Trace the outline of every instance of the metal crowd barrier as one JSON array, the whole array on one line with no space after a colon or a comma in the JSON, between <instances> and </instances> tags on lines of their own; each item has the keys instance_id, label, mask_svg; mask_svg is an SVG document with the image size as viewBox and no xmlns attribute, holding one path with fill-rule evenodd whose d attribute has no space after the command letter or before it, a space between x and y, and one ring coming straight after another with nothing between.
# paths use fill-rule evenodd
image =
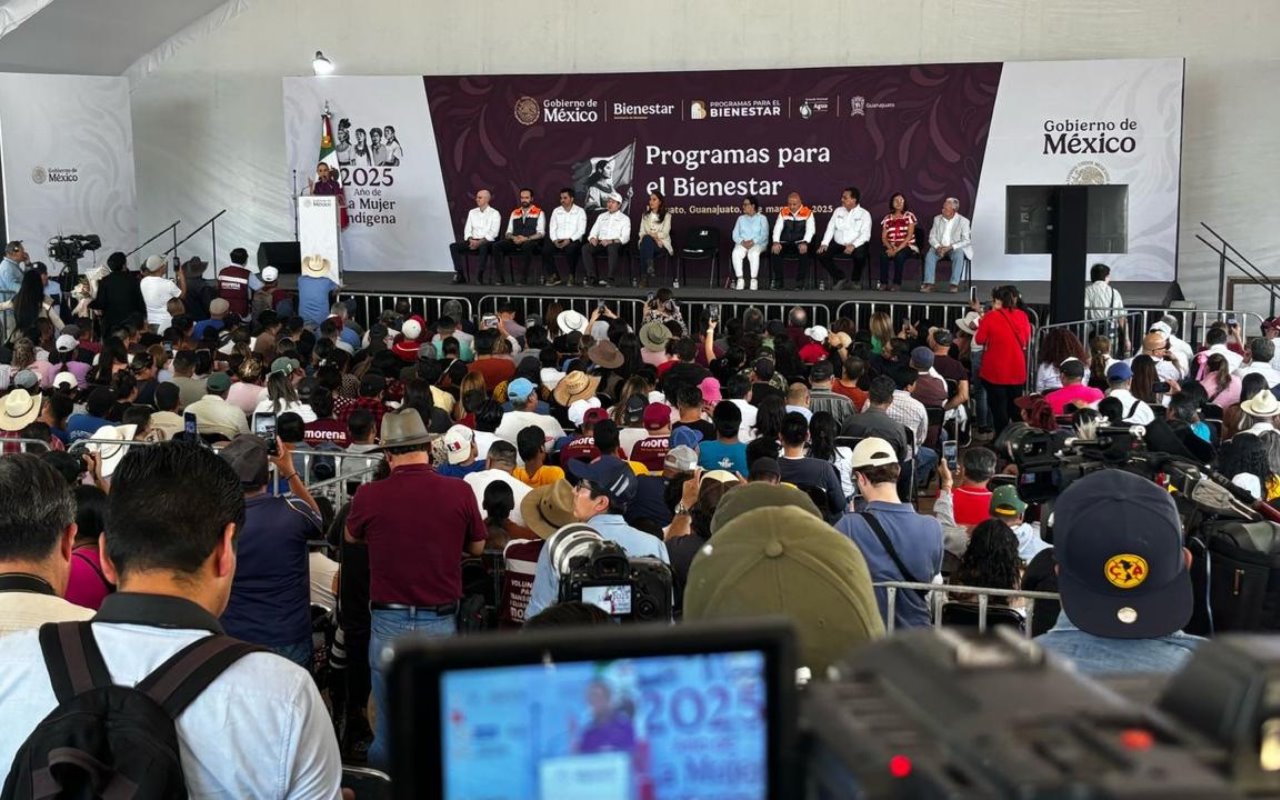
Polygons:
<instances>
[{"instance_id":1,"label":"metal crowd barrier","mask_svg":"<svg viewBox=\"0 0 1280 800\"><path fill-rule=\"evenodd\" d=\"M1031 621L1034 616L1034 607L1037 600L1059 601L1060 596L1056 593L998 589L941 584L887 581L874 583L873 587L886 589L886 631L891 634L894 630L897 593L901 591L913 591L923 590L929 592L930 617L935 628L943 628L942 609L951 594L976 595L978 608L978 631L985 634L991 597L1022 598L1028 600L1024 610L1023 636L1028 639L1032 637Z\"/></svg>"},{"instance_id":2,"label":"metal crowd barrier","mask_svg":"<svg viewBox=\"0 0 1280 800\"><path fill-rule=\"evenodd\" d=\"M969 311L968 301L945 301L940 299L921 302L908 300L892 301L868 300L850 300L843 303L836 310L835 317L852 319L858 330L868 329L871 315L880 311L886 311L893 321L895 331L899 328L903 319L908 319L914 324L932 324L954 330L954 322L964 317Z\"/></svg>"},{"instance_id":3,"label":"metal crowd barrier","mask_svg":"<svg viewBox=\"0 0 1280 800\"><path fill-rule=\"evenodd\" d=\"M636 298L606 298L587 296L493 294L482 296L478 302L478 312L481 317L496 313L503 304L510 303L515 310L516 319L523 324L528 318L535 315L541 319L544 325L552 325L556 320L546 318L555 305L561 311L574 310L589 319L599 304L603 304L634 329L638 329L642 323L644 300Z\"/></svg>"},{"instance_id":4,"label":"metal crowd barrier","mask_svg":"<svg viewBox=\"0 0 1280 800\"><path fill-rule=\"evenodd\" d=\"M1091 336L1105 333L1111 341L1111 357L1121 361L1132 355L1133 342L1140 342L1144 330L1141 312L1125 311L1098 318L1054 323L1033 328L1033 339L1027 351L1027 392L1034 392L1042 342L1053 331L1066 330L1075 335L1088 351Z\"/></svg>"},{"instance_id":5,"label":"metal crowd barrier","mask_svg":"<svg viewBox=\"0 0 1280 800\"><path fill-rule=\"evenodd\" d=\"M462 304L466 318L471 319L475 313L470 298L454 296L376 292L339 291L338 298L341 302L351 301L356 305L353 314L356 320L366 327L377 321L383 310L394 310L396 303L402 300L409 302L410 314L419 314L427 321L433 323L441 316L443 305L447 302L454 301Z\"/></svg>"},{"instance_id":6,"label":"metal crowd barrier","mask_svg":"<svg viewBox=\"0 0 1280 800\"><path fill-rule=\"evenodd\" d=\"M725 302L708 300L681 303L686 320L693 324L706 319L700 315L694 318L693 309L700 307L704 311L709 306L719 306L722 320L740 316L749 309L754 308L762 312L766 320L787 320L791 310L797 308L804 310L807 314L808 326L818 325L830 328L832 316L829 308L826 304L818 302L752 301L731 301ZM695 334L701 332L694 328ZM728 296L739 296L735 293Z\"/></svg>"}]
</instances>

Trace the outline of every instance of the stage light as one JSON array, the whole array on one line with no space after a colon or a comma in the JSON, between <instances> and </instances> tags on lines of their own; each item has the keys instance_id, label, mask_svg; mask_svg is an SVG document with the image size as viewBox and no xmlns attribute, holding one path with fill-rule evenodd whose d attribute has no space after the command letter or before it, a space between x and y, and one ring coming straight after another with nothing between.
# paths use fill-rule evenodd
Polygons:
<instances>
[{"instance_id":1,"label":"stage light","mask_svg":"<svg viewBox=\"0 0 1280 800\"><path fill-rule=\"evenodd\" d=\"M322 53L322 51L317 50L312 64L314 73L317 77L332 74L335 68L334 63Z\"/></svg>"}]
</instances>

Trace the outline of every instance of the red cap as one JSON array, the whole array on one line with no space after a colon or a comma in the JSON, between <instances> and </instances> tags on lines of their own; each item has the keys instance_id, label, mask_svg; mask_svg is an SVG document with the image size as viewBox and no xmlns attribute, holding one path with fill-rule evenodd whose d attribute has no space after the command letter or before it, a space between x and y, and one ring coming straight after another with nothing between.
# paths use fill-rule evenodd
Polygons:
<instances>
[{"instance_id":1,"label":"red cap","mask_svg":"<svg viewBox=\"0 0 1280 800\"><path fill-rule=\"evenodd\" d=\"M670 407L661 403L650 403L645 408L643 414L643 424L646 430L657 430L667 426L670 422Z\"/></svg>"},{"instance_id":2,"label":"red cap","mask_svg":"<svg viewBox=\"0 0 1280 800\"><path fill-rule=\"evenodd\" d=\"M590 408L584 413L582 425L593 425L609 418L608 410L597 407Z\"/></svg>"}]
</instances>

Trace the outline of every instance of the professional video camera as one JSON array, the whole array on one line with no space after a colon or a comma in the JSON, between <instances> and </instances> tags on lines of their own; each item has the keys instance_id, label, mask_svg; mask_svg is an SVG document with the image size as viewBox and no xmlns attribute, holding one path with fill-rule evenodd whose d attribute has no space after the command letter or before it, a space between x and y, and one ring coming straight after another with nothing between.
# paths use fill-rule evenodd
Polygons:
<instances>
[{"instance_id":1,"label":"professional video camera","mask_svg":"<svg viewBox=\"0 0 1280 800\"><path fill-rule=\"evenodd\" d=\"M1001 627L989 638L966 638L946 629L900 633L856 652L830 682L809 684L800 712L808 738L807 798L899 798L917 800L936 798L1163 798L1167 800L1280 796L1280 730L1274 697L1265 690L1280 672L1275 638L1227 636L1200 647L1187 666L1160 688L1161 676L1095 682L1049 658L1038 646Z\"/></svg>"},{"instance_id":2,"label":"professional video camera","mask_svg":"<svg viewBox=\"0 0 1280 800\"><path fill-rule=\"evenodd\" d=\"M579 601L600 607L621 621L640 622L672 619L673 599L673 584L670 568L655 558L629 558L620 545L603 539L584 525L557 533L548 543L552 565L560 576L559 601Z\"/></svg>"},{"instance_id":3,"label":"professional video camera","mask_svg":"<svg viewBox=\"0 0 1280 800\"><path fill-rule=\"evenodd\" d=\"M78 281L78 261L83 257L85 253L95 251L101 248L102 244L100 236L94 234L80 235L56 236L50 239L47 246L49 258L64 265L64 269L62 277L64 281L64 289L68 290Z\"/></svg>"}]
</instances>

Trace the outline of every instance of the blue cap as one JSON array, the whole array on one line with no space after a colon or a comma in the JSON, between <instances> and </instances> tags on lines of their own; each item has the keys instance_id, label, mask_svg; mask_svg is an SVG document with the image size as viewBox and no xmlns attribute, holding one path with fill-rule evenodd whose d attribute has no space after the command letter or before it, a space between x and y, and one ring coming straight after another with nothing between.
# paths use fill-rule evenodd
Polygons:
<instances>
[{"instance_id":1,"label":"blue cap","mask_svg":"<svg viewBox=\"0 0 1280 800\"><path fill-rule=\"evenodd\" d=\"M1106 374L1108 381L1126 381L1132 379L1132 370L1128 363L1121 361L1117 361L1107 369Z\"/></svg>"},{"instance_id":2,"label":"blue cap","mask_svg":"<svg viewBox=\"0 0 1280 800\"><path fill-rule=\"evenodd\" d=\"M590 463L579 459L571 460L567 467L569 474L578 479L590 481L598 486L610 499L612 510L617 513L623 513L633 500L638 486L635 473L628 463L614 456L603 456Z\"/></svg>"},{"instance_id":3,"label":"blue cap","mask_svg":"<svg viewBox=\"0 0 1280 800\"><path fill-rule=\"evenodd\" d=\"M674 448L678 446L685 446L693 449L704 439L703 434L699 431L687 426L681 426L673 430L669 437L669 444L670 448Z\"/></svg>"},{"instance_id":4,"label":"blue cap","mask_svg":"<svg viewBox=\"0 0 1280 800\"><path fill-rule=\"evenodd\" d=\"M1063 610L1072 623L1087 633L1115 639L1156 638L1182 629L1191 617L1193 606L1192 586L1184 555L1182 528L1174 500L1166 490L1135 474L1115 469L1095 472L1072 483L1060 496L1055 504L1053 534L1055 559L1059 569L1058 583Z\"/></svg>"},{"instance_id":5,"label":"blue cap","mask_svg":"<svg viewBox=\"0 0 1280 800\"><path fill-rule=\"evenodd\" d=\"M526 399L535 391L535 387L533 383L527 379L523 378L516 378L508 383L507 390L508 399L522 401Z\"/></svg>"}]
</instances>

